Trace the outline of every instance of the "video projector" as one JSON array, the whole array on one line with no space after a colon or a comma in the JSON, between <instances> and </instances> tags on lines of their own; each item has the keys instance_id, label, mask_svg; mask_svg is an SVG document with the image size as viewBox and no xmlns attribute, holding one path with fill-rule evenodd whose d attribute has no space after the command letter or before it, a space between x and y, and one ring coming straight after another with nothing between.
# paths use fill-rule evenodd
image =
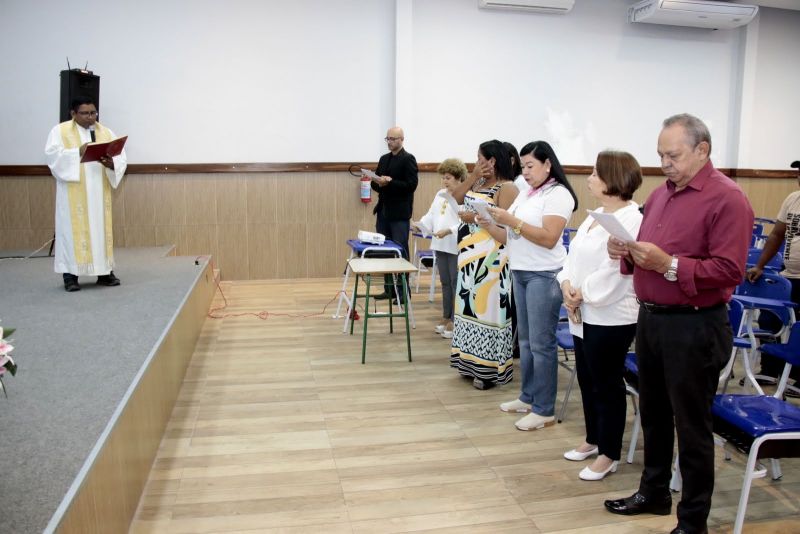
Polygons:
<instances>
[{"instance_id":1,"label":"video projector","mask_svg":"<svg viewBox=\"0 0 800 534\"><path fill-rule=\"evenodd\" d=\"M383 245L385 241L385 236L379 233L364 231L360 229L357 236L359 241L367 243L379 245Z\"/></svg>"}]
</instances>

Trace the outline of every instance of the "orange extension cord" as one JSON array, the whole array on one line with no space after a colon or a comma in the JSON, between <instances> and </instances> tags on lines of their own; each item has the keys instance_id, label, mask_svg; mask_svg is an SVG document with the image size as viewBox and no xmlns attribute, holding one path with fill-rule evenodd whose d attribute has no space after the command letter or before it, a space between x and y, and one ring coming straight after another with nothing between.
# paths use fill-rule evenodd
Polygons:
<instances>
[{"instance_id":1,"label":"orange extension cord","mask_svg":"<svg viewBox=\"0 0 800 534\"><path fill-rule=\"evenodd\" d=\"M218 313L228 308L228 302L227 298L222 290L219 277L215 274L215 266L212 260L210 261L212 272L217 289L223 298L224 304L210 309L207 316L212 319L222 319L232 317L252 316L265 321L271 317L310 318L324 315L328 307L338 298L342 291L337 291L333 297L326 303L321 312L308 314L277 313L265 311L253 312L229 313ZM358 314L354 311L354 319L358 320ZM202 256L195 259L197 264Z\"/></svg>"}]
</instances>

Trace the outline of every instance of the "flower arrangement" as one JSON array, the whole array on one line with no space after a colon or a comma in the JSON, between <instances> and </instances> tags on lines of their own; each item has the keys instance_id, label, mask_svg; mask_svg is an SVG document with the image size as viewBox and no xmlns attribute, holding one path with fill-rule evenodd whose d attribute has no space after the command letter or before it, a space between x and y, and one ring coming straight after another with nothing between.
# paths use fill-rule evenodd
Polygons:
<instances>
[{"instance_id":1,"label":"flower arrangement","mask_svg":"<svg viewBox=\"0 0 800 534\"><path fill-rule=\"evenodd\" d=\"M9 354L14 348L5 338L9 336L16 330L11 328L6 329L0 328L0 389L5 393L5 387L2 381L2 377L7 373L9 373L13 376L16 374L17 368L16 364Z\"/></svg>"}]
</instances>

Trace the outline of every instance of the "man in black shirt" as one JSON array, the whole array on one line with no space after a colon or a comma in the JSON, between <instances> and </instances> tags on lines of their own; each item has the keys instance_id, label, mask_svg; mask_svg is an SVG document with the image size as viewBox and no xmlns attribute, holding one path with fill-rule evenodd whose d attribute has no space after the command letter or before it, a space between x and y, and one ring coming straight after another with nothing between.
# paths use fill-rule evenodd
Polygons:
<instances>
[{"instance_id":1,"label":"man in black shirt","mask_svg":"<svg viewBox=\"0 0 800 534\"><path fill-rule=\"evenodd\" d=\"M414 194L418 184L418 169L415 157L403 149L404 135L402 128L394 126L387 131L385 139L390 152L381 156L376 171L380 179L372 182L371 186L378 194L378 201L374 209L376 216L376 231L403 247L403 257L409 260L409 249L408 244ZM384 295L380 295L376 298L388 298L391 293L391 278L389 275L385 283L386 290Z\"/></svg>"}]
</instances>

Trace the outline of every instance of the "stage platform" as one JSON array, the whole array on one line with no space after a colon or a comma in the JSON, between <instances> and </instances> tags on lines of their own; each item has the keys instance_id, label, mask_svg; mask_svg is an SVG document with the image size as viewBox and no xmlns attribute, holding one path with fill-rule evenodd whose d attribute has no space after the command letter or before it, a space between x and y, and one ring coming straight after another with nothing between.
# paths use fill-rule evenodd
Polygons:
<instances>
[{"instance_id":1,"label":"stage platform","mask_svg":"<svg viewBox=\"0 0 800 534\"><path fill-rule=\"evenodd\" d=\"M133 515L140 493L213 294L214 282L208 257L172 257L172 247L116 249L116 273L123 285L111 288L94 285L95 277L81 277L82 292L65 293L60 275L53 273L53 258L41 257L0 260L0 324L16 328L13 356L20 367L16 377L4 377L9 398L0 397L0 532L20 534L46 531L118 532Z\"/></svg>"}]
</instances>

